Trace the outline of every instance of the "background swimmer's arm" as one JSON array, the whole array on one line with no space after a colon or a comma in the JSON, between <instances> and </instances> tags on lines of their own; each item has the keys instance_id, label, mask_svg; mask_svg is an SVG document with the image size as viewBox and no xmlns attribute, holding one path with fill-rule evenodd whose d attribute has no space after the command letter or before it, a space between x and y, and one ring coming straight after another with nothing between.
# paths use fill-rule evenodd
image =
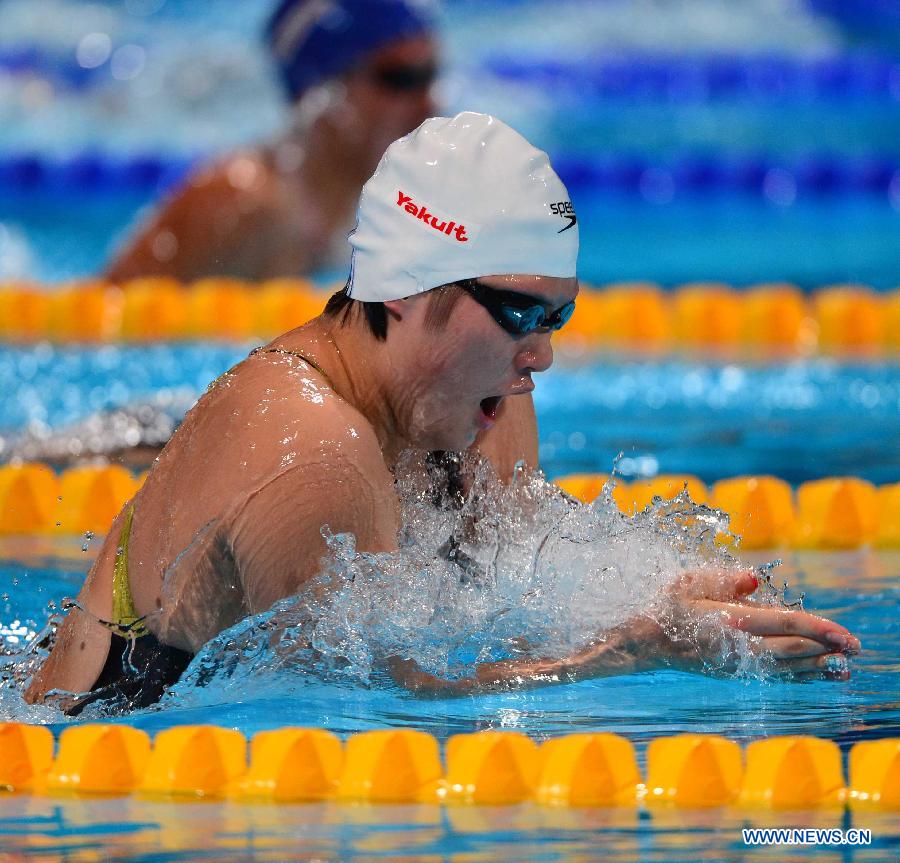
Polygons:
<instances>
[{"instance_id":1,"label":"background swimmer's arm","mask_svg":"<svg viewBox=\"0 0 900 863\"><path fill-rule=\"evenodd\" d=\"M141 226L109 265L104 276L115 283L143 276L166 275L187 282L204 276L223 275L253 280L285 272L283 257L295 244L283 244L284 221L279 216L274 200L273 178L261 159L244 153L192 177ZM296 267L290 272L299 272L299 258Z\"/></svg>"},{"instance_id":2,"label":"background swimmer's arm","mask_svg":"<svg viewBox=\"0 0 900 863\"><path fill-rule=\"evenodd\" d=\"M495 425L487 431L480 433L472 447L490 460L498 474L504 480L511 478L516 464L521 460L534 469L538 466L538 436L536 416L531 393L507 398L501 406L501 412Z\"/></svg>"}]
</instances>

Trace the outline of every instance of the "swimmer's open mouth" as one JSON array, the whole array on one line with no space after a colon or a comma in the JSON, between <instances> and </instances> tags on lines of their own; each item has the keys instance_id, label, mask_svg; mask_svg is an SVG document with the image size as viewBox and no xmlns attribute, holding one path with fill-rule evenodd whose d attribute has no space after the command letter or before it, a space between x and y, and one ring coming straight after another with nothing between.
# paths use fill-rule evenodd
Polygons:
<instances>
[{"instance_id":1,"label":"swimmer's open mouth","mask_svg":"<svg viewBox=\"0 0 900 863\"><path fill-rule=\"evenodd\" d=\"M483 414L490 420L495 421L497 417L498 410L504 396L494 396L483 399L480 403L480 407Z\"/></svg>"}]
</instances>

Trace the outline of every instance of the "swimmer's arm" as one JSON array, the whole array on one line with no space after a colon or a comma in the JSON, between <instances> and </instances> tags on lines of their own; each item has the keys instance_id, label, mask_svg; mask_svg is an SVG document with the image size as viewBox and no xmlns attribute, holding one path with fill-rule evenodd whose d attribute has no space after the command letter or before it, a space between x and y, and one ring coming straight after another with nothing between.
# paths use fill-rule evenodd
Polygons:
<instances>
[{"instance_id":1,"label":"swimmer's arm","mask_svg":"<svg viewBox=\"0 0 900 863\"><path fill-rule=\"evenodd\" d=\"M27 703L42 702L49 691L62 690L78 693L88 691L95 683L105 663L110 646L111 630L100 621L109 621L112 616L112 572L118 544L113 538L120 535L127 505L113 522L97 558L87 575L74 605L61 621L50 653L35 673L23 697Z\"/></svg>"},{"instance_id":2,"label":"swimmer's arm","mask_svg":"<svg viewBox=\"0 0 900 863\"><path fill-rule=\"evenodd\" d=\"M774 673L791 679L821 678L846 681L850 674L845 657L861 650L860 641L838 623L798 610L759 605L739 600L757 588L756 579L746 574L731 576L690 574L678 583L681 598L665 627L656 618L638 617L605 634L598 642L561 659L522 659L478 664L472 677L449 681L426 673L412 661L393 658L388 665L395 680L410 690L427 695L457 695L504 689L531 687L666 668L698 672L716 671L723 647L729 644L729 629L752 635L751 650L770 659Z\"/></svg>"},{"instance_id":3,"label":"swimmer's arm","mask_svg":"<svg viewBox=\"0 0 900 863\"><path fill-rule=\"evenodd\" d=\"M227 544L224 557L229 559L236 578L233 592L222 578L219 593L203 590L198 578L187 578L182 586L174 584L167 589L164 604L170 611L161 623L161 640L192 651L244 616L264 611L280 599L298 594L320 571L328 550L322 532L326 524L332 533L354 533L358 552L396 551L399 511L392 478L384 463L373 432L316 426L320 439L315 451L297 452L294 464L254 492L230 517L221 530L221 541ZM240 604L233 601L235 594L241 596Z\"/></svg>"},{"instance_id":4,"label":"swimmer's arm","mask_svg":"<svg viewBox=\"0 0 900 863\"><path fill-rule=\"evenodd\" d=\"M204 170L193 176L138 229L106 269L105 278L118 283L144 276L170 276L185 282L205 276L222 275L252 280L266 274L267 262L277 257L278 221L267 202L268 192L265 182L258 188L240 189L228 174L236 158ZM260 172L267 172L261 161L244 155L244 160L256 165Z\"/></svg>"}]
</instances>

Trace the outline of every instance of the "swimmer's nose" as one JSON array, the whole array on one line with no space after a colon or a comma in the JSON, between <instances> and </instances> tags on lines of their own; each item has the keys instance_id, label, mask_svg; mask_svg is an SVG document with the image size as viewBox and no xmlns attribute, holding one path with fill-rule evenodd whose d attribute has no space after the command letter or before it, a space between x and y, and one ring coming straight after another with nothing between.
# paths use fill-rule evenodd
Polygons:
<instances>
[{"instance_id":1,"label":"swimmer's nose","mask_svg":"<svg viewBox=\"0 0 900 863\"><path fill-rule=\"evenodd\" d=\"M551 341L550 332L535 334L527 338L527 346L523 344L523 348L517 356L518 369L521 374L528 374L532 372L543 372L551 367L554 356Z\"/></svg>"}]
</instances>

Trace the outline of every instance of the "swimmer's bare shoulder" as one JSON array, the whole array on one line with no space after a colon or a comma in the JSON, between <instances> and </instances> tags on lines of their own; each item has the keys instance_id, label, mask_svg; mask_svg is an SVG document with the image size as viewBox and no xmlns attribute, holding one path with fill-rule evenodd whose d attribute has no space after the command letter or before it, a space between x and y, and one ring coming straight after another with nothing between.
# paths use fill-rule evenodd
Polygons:
<instances>
[{"instance_id":1,"label":"swimmer's bare shoulder","mask_svg":"<svg viewBox=\"0 0 900 863\"><path fill-rule=\"evenodd\" d=\"M322 532L326 528L333 533L353 533L360 551L378 552L396 549L400 510L391 474L387 467L373 428L361 413L328 390L321 402L313 406L301 406L303 431L283 447L284 466L232 508L220 529L241 584L244 615L263 611L282 598L296 594L321 571L327 548ZM198 578L171 581L166 590L165 611L154 627L163 641L194 650L236 620L216 616L208 603L219 601L227 607L230 598L209 591ZM269 428L283 428L282 417L269 415ZM264 445L281 444L270 438ZM257 433L257 447L264 443Z\"/></svg>"},{"instance_id":2,"label":"swimmer's bare shoulder","mask_svg":"<svg viewBox=\"0 0 900 863\"><path fill-rule=\"evenodd\" d=\"M187 281L206 276L222 275L253 279L275 274L283 268L285 215L283 211L283 193L279 176L263 153L255 150L240 151L196 172L139 227L109 265L104 275L113 282L121 282L146 275L164 275Z\"/></svg>"}]
</instances>

